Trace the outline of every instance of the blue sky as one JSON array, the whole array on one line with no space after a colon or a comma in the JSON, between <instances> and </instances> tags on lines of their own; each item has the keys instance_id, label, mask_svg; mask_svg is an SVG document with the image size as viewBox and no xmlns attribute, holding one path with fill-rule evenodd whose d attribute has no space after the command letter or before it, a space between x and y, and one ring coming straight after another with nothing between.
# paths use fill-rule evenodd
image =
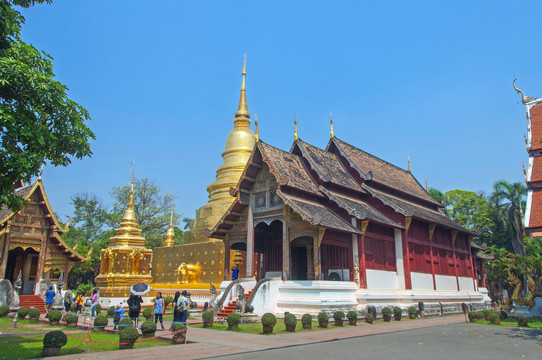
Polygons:
<instances>
[{"instance_id":1,"label":"blue sky","mask_svg":"<svg viewBox=\"0 0 542 360\"><path fill-rule=\"evenodd\" d=\"M422 185L427 177L430 186L446 191L454 188L490 192L494 180L524 181L520 162L528 162L522 135L526 131L524 106L512 88L513 75L518 75L518 86L530 96L542 96L541 48L539 44L541 3L536 1L383 1L272 1L108 1L56 0L51 6L42 5L23 10L26 21L22 38L53 56L57 78L70 88L70 96L89 110L92 119L88 124L97 136L92 145L93 156L63 168L47 167L43 179L55 211L63 217L72 213L70 195L79 192L94 192L108 205L110 187L129 183L131 163L135 159L136 177L151 177L165 191L176 195L176 210L189 217L208 200L206 188L214 179L238 103L243 55L247 52L247 93L249 113L258 112L261 140L288 151L293 141L293 115L296 111L300 138L323 149L329 138L329 113L333 112L335 136L405 169L410 154L413 173Z\"/></svg>"}]
</instances>

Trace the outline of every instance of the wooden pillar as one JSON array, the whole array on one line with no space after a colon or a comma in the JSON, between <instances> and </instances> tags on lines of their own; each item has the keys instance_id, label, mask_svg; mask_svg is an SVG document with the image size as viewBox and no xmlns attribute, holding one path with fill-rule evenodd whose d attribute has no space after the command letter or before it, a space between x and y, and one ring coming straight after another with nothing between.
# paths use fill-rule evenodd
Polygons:
<instances>
[{"instance_id":1,"label":"wooden pillar","mask_svg":"<svg viewBox=\"0 0 542 360\"><path fill-rule=\"evenodd\" d=\"M404 269L405 289L410 290L412 289L411 273L410 266L410 251L408 239L408 232L412 218L407 216L405 219L405 228L407 229L401 231L402 240L403 262Z\"/></svg>"},{"instance_id":2,"label":"wooden pillar","mask_svg":"<svg viewBox=\"0 0 542 360\"><path fill-rule=\"evenodd\" d=\"M457 235L457 231L452 231L451 234L451 241L453 257L454 269L455 277L456 275L457 290L460 291L460 286L458 278L459 278L458 273L457 259L455 249L455 242Z\"/></svg>"},{"instance_id":3,"label":"wooden pillar","mask_svg":"<svg viewBox=\"0 0 542 360\"><path fill-rule=\"evenodd\" d=\"M289 210L285 205L283 210L282 247L283 262L282 271L282 280L290 280L290 273L289 275L290 267L289 265L290 261L290 249L289 232L288 228L289 224Z\"/></svg>"},{"instance_id":4,"label":"wooden pillar","mask_svg":"<svg viewBox=\"0 0 542 360\"><path fill-rule=\"evenodd\" d=\"M37 267L36 280L34 288L34 294L36 294L36 289L39 289L39 284L44 278L44 271L45 263L47 252L47 247L48 241L50 236L54 230L52 226L51 228L46 230L42 233L42 237L39 255L38 256L38 263Z\"/></svg>"},{"instance_id":5,"label":"wooden pillar","mask_svg":"<svg viewBox=\"0 0 542 360\"><path fill-rule=\"evenodd\" d=\"M358 235L358 239L359 247L358 245L360 264L360 270L359 268L360 276L360 288L368 289L367 288L366 262L365 251L365 244L364 239L367 227L369 223L368 219L360 222L360 229L363 235Z\"/></svg>"},{"instance_id":6,"label":"wooden pillar","mask_svg":"<svg viewBox=\"0 0 542 360\"><path fill-rule=\"evenodd\" d=\"M352 275L350 280L356 282L358 289L360 286L360 272L359 259L358 238L358 234L352 234L352 256L353 268L350 272ZM352 226L357 229L357 220L354 216L351 219Z\"/></svg>"},{"instance_id":7,"label":"wooden pillar","mask_svg":"<svg viewBox=\"0 0 542 360\"><path fill-rule=\"evenodd\" d=\"M434 290L437 290L436 287L435 271L434 266L434 257L432 243L432 239L436 225L437 224L430 224L429 227L429 241L430 249L431 267L431 271L433 280L433 284Z\"/></svg>"},{"instance_id":8,"label":"wooden pillar","mask_svg":"<svg viewBox=\"0 0 542 360\"><path fill-rule=\"evenodd\" d=\"M248 208L247 227L247 239L246 237L247 245L247 251L246 272L246 278L250 278L254 276L254 234L253 217L252 208L250 204Z\"/></svg>"},{"instance_id":9,"label":"wooden pillar","mask_svg":"<svg viewBox=\"0 0 542 360\"><path fill-rule=\"evenodd\" d=\"M487 288L487 286L485 276L484 262L482 260L481 262L480 276L481 278L481 286L485 288Z\"/></svg>"},{"instance_id":10,"label":"wooden pillar","mask_svg":"<svg viewBox=\"0 0 542 360\"><path fill-rule=\"evenodd\" d=\"M4 239L3 243L1 256L0 261L0 279L4 279L6 275L6 271L8 259L9 251L9 247L11 235L10 230L10 221L6 221L6 230L3 237Z\"/></svg>"},{"instance_id":11,"label":"wooden pillar","mask_svg":"<svg viewBox=\"0 0 542 360\"><path fill-rule=\"evenodd\" d=\"M478 291L478 288L476 279L477 271L476 267L476 263L474 259L475 255L474 256L471 249L471 245L473 238L471 234L468 239L468 251L470 259L473 282L474 291Z\"/></svg>"},{"instance_id":12,"label":"wooden pillar","mask_svg":"<svg viewBox=\"0 0 542 360\"><path fill-rule=\"evenodd\" d=\"M230 271L230 252L231 252L230 248L230 244L229 233L227 233L224 240L225 253L224 270L224 280L226 281L230 280L229 269Z\"/></svg>"}]
</instances>

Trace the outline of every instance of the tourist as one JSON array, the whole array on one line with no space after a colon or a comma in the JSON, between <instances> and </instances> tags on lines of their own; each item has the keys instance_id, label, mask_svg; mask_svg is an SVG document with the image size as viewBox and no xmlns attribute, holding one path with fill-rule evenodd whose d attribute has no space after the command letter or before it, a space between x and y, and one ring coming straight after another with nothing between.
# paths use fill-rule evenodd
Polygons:
<instances>
[{"instance_id":1,"label":"tourist","mask_svg":"<svg viewBox=\"0 0 542 360\"><path fill-rule=\"evenodd\" d=\"M64 295L64 301L65 309L66 313L70 312L72 306L73 298L74 298L73 293L69 287L68 288Z\"/></svg>"},{"instance_id":2,"label":"tourist","mask_svg":"<svg viewBox=\"0 0 542 360\"><path fill-rule=\"evenodd\" d=\"M98 291L95 287L93 290L93 292L91 298L90 312L89 316L92 317L96 317L97 315L96 308L98 304ZM87 319L90 320L90 318Z\"/></svg>"},{"instance_id":3,"label":"tourist","mask_svg":"<svg viewBox=\"0 0 542 360\"><path fill-rule=\"evenodd\" d=\"M234 265L231 270L232 270L232 280L234 280L238 279L239 271L239 269L237 265L238 264L234 264Z\"/></svg>"},{"instance_id":4,"label":"tourist","mask_svg":"<svg viewBox=\"0 0 542 360\"><path fill-rule=\"evenodd\" d=\"M172 301L173 311L173 322L177 322L181 320L179 318L179 313L177 309L177 305L179 298L181 294L179 291L177 291L174 296L173 303Z\"/></svg>"},{"instance_id":5,"label":"tourist","mask_svg":"<svg viewBox=\"0 0 542 360\"><path fill-rule=\"evenodd\" d=\"M154 303L155 324L156 326L159 319L162 329L164 329L163 320L163 315L165 311L164 300L162 296L161 292L157 292L157 296Z\"/></svg>"},{"instance_id":6,"label":"tourist","mask_svg":"<svg viewBox=\"0 0 542 360\"><path fill-rule=\"evenodd\" d=\"M182 296L180 296L176 304L176 305L178 312L178 322L184 323L186 322L188 305L188 300L187 296L188 294L186 290L182 290Z\"/></svg>"},{"instance_id":7,"label":"tourist","mask_svg":"<svg viewBox=\"0 0 542 360\"><path fill-rule=\"evenodd\" d=\"M127 301L127 303L129 306L129 316L130 318L134 323L137 328L138 325L138 321L141 308L141 304L143 301L142 296L138 295L131 294Z\"/></svg>"},{"instance_id":8,"label":"tourist","mask_svg":"<svg viewBox=\"0 0 542 360\"><path fill-rule=\"evenodd\" d=\"M114 323L114 330L116 330L119 323L122 320L125 310L122 305L123 304L118 304L115 309L114 312L114 319L113 317Z\"/></svg>"},{"instance_id":9,"label":"tourist","mask_svg":"<svg viewBox=\"0 0 542 360\"><path fill-rule=\"evenodd\" d=\"M78 293L78 295L75 300L76 310L77 315L79 316L82 310L82 306L84 301L84 297L83 297L82 293Z\"/></svg>"},{"instance_id":10,"label":"tourist","mask_svg":"<svg viewBox=\"0 0 542 360\"><path fill-rule=\"evenodd\" d=\"M56 294L54 290L53 291L53 286L50 286L48 291L46 292L45 297L46 297L45 302L45 309L47 314L46 318L51 310L54 302L55 293Z\"/></svg>"}]
</instances>

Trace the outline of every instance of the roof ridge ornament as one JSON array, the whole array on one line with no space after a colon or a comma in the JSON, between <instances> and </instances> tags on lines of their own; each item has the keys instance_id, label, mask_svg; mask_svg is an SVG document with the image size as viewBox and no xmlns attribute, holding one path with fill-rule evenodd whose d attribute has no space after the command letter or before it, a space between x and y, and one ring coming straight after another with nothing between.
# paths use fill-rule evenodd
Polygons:
<instances>
[{"instance_id":1,"label":"roof ridge ornament","mask_svg":"<svg viewBox=\"0 0 542 360\"><path fill-rule=\"evenodd\" d=\"M425 181L425 189L428 193L428 181L426 176Z\"/></svg>"},{"instance_id":2,"label":"roof ridge ornament","mask_svg":"<svg viewBox=\"0 0 542 360\"><path fill-rule=\"evenodd\" d=\"M294 141L298 141L298 130L297 125L296 114L294 111Z\"/></svg>"},{"instance_id":3,"label":"roof ridge ornament","mask_svg":"<svg viewBox=\"0 0 542 360\"><path fill-rule=\"evenodd\" d=\"M524 175L526 184L528 182L527 173L527 172L524 165L523 160L522 163L523 173Z\"/></svg>"},{"instance_id":4,"label":"roof ridge ornament","mask_svg":"<svg viewBox=\"0 0 542 360\"><path fill-rule=\"evenodd\" d=\"M410 156L408 154L408 172L411 172L410 160Z\"/></svg>"},{"instance_id":5,"label":"roof ridge ornament","mask_svg":"<svg viewBox=\"0 0 542 360\"><path fill-rule=\"evenodd\" d=\"M255 111L255 142L258 143L259 141L259 132L258 123L257 114Z\"/></svg>"},{"instance_id":6,"label":"roof ridge ornament","mask_svg":"<svg viewBox=\"0 0 542 360\"><path fill-rule=\"evenodd\" d=\"M333 120L332 116L332 112L330 112L330 123L331 127L330 134L330 139L333 139L335 137L334 134Z\"/></svg>"},{"instance_id":7,"label":"roof ridge ornament","mask_svg":"<svg viewBox=\"0 0 542 360\"><path fill-rule=\"evenodd\" d=\"M521 94L522 98L522 102L525 106L525 104L534 100L536 100L536 97L530 97L525 95L523 91L516 87L515 82L517 79L516 75L514 78L513 85L514 88L516 92Z\"/></svg>"}]
</instances>

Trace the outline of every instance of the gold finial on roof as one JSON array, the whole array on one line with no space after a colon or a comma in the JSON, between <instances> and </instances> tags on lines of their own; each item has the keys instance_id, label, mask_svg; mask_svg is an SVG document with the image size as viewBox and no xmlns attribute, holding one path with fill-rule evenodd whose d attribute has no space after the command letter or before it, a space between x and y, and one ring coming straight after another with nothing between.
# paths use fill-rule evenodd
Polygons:
<instances>
[{"instance_id":1,"label":"gold finial on roof","mask_svg":"<svg viewBox=\"0 0 542 360\"><path fill-rule=\"evenodd\" d=\"M529 97L525 95L523 91L516 87L515 82L517 79L516 75L514 78L513 85L513 86L517 93L520 93L522 97L522 103L525 104L534 100L536 100L536 98L534 97Z\"/></svg>"},{"instance_id":2,"label":"gold finial on roof","mask_svg":"<svg viewBox=\"0 0 542 360\"><path fill-rule=\"evenodd\" d=\"M298 139L298 131L296 118L296 114L294 111L294 141L297 141Z\"/></svg>"},{"instance_id":3,"label":"gold finial on roof","mask_svg":"<svg viewBox=\"0 0 542 360\"><path fill-rule=\"evenodd\" d=\"M38 176L38 180L41 180L42 178L43 173L44 169L44 165L43 163L40 167L40 171Z\"/></svg>"},{"instance_id":4,"label":"gold finial on roof","mask_svg":"<svg viewBox=\"0 0 542 360\"><path fill-rule=\"evenodd\" d=\"M173 219L174 203L172 202L170 219L170 223L165 236L164 246L168 246L167 247L175 245L175 241L174 240L175 236L173 224Z\"/></svg>"},{"instance_id":5,"label":"gold finial on roof","mask_svg":"<svg viewBox=\"0 0 542 360\"><path fill-rule=\"evenodd\" d=\"M129 198L128 207L133 207L134 205L133 199L134 189L134 174L135 170L133 167L132 171L131 188Z\"/></svg>"},{"instance_id":6,"label":"gold finial on roof","mask_svg":"<svg viewBox=\"0 0 542 360\"><path fill-rule=\"evenodd\" d=\"M528 141L525 132L524 134L524 141L526 145L528 145Z\"/></svg>"},{"instance_id":7,"label":"gold finial on roof","mask_svg":"<svg viewBox=\"0 0 542 360\"><path fill-rule=\"evenodd\" d=\"M425 188L427 192L428 190L428 185L427 176L425 179Z\"/></svg>"},{"instance_id":8,"label":"gold finial on roof","mask_svg":"<svg viewBox=\"0 0 542 360\"><path fill-rule=\"evenodd\" d=\"M330 138L333 139L334 137L334 133L333 122L332 113L330 113L330 126L331 124Z\"/></svg>"},{"instance_id":9,"label":"gold finial on roof","mask_svg":"<svg viewBox=\"0 0 542 360\"><path fill-rule=\"evenodd\" d=\"M408 171L411 172L410 160L410 156L408 154Z\"/></svg>"},{"instance_id":10,"label":"gold finial on roof","mask_svg":"<svg viewBox=\"0 0 542 360\"><path fill-rule=\"evenodd\" d=\"M259 142L259 131L258 124L257 113L255 113L255 141L258 142Z\"/></svg>"},{"instance_id":11,"label":"gold finial on roof","mask_svg":"<svg viewBox=\"0 0 542 360\"><path fill-rule=\"evenodd\" d=\"M526 169L525 168L523 161L522 162L522 166L525 179L526 182L528 182Z\"/></svg>"},{"instance_id":12,"label":"gold finial on roof","mask_svg":"<svg viewBox=\"0 0 542 360\"><path fill-rule=\"evenodd\" d=\"M246 77L246 55L245 53L242 75L242 81L240 97L239 103L238 110L235 114L234 124L240 123L240 126L244 126L247 121L249 126L250 122L250 116L247 108L246 87L245 79Z\"/></svg>"}]
</instances>

